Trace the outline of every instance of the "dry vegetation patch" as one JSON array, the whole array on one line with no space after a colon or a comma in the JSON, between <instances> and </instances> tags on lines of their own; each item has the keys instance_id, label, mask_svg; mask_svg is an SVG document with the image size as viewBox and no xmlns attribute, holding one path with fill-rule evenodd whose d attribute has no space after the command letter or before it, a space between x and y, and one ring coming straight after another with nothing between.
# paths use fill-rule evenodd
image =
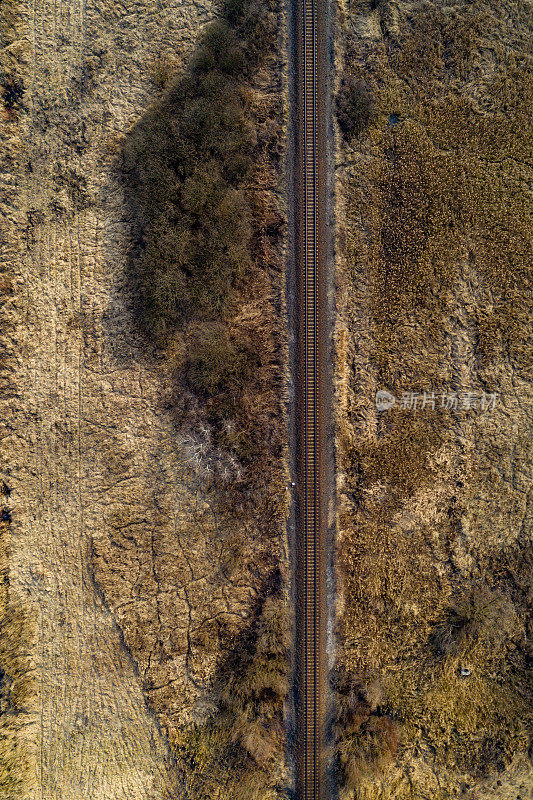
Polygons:
<instances>
[{"instance_id":1,"label":"dry vegetation patch","mask_svg":"<svg viewBox=\"0 0 533 800\"><path fill-rule=\"evenodd\" d=\"M230 0L221 4L219 17L205 27L187 66L169 80L166 64L154 64L154 78L163 89L159 98L127 134L117 167L133 235L127 278L137 326L170 387L166 392L186 484L172 530L166 528L165 509L158 509L162 532L150 534L148 521L134 521L134 513L111 519L111 534L92 543L96 577L125 634L125 640L139 666L149 701L165 728L177 759L181 797L277 797L285 786L283 716L289 658L286 631L287 605L283 542L287 505L286 440L283 406L283 217L276 197L282 156L282 95L272 90L271 81L281 82L278 43L279 4L274 0Z\"/></svg>"},{"instance_id":2,"label":"dry vegetation patch","mask_svg":"<svg viewBox=\"0 0 533 800\"><path fill-rule=\"evenodd\" d=\"M339 688L342 725L338 726L338 758L346 797L375 798L478 796L527 753L531 692L527 679L526 632L530 622L523 571L515 562L529 558L527 482L523 479L531 355L527 310L531 296L531 115L533 72L529 35L531 19L526 3L360 3L349 4L344 21L346 55L339 88L338 117L344 155L350 160L343 177L343 267L339 274L339 295L345 354L338 375L350 371L339 392L339 456L341 483L339 558L344 610L338 626L342 649L339 662L352 684L349 716L359 721L346 725L346 690ZM477 408L442 408L439 392L495 392L508 397L492 415ZM401 407L403 393L436 393L435 406ZM377 412L373 403L376 389L388 389L398 400L393 410ZM381 700L374 709L364 694L377 681ZM527 780L523 774L512 797L524 796ZM394 726L394 737L378 726Z\"/></svg>"},{"instance_id":3,"label":"dry vegetation patch","mask_svg":"<svg viewBox=\"0 0 533 800\"><path fill-rule=\"evenodd\" d=\"M279 455L283 444L282 425L277 418L281 388L276 318L281 309L274 305L274 282L284 221L272 196L280 160L280 110L259 96L254 84L260 68L271 68L277 42L277 15L280 11L274 0L247 2L232 0L221 6L221 17L207 26L187 69L169 85L161 98L132 130L125 143L121 167L128 203L137 226L137 249L130 263L130 278L137 291L137 318L150 340L165 351L175 368L176 414L180 425L190 413L206 416L214 435L214 442L233 454L247 471L247 479L253 482L261 470L260 463Z\"/></svg>"},{"instance_id":4,"label":"dry vegetation patch","mask_svg":"<svg viewBox=\"0 0 533 800\"><path fill-rule=\"evenodd\" d=\"M10 585L11 511L11 488L4 480L0 488L0 796L6 800L18 800L27 796L34 786L34 752L31 739L32 723L35 717L36 684L30 656L33 648L35 632L27 609ZM1 98L0 131L1 149L2 195L0 202L2 214L2 263L0 267L0 381L2 401L9 403L10 399L18 395L13 379L17 358L14 345L16 336L12 303L15 289L13 279L12 260L17 255L9 243L15 239L14 232L16 221L12 207L14 182L10 181L12 171L20 156L20 146L17 138L19 117L24 101L22 50L20 35L21 20L19 3L9 2L0 6Z\"/></svg>"},{"instance_id":5,"label":"dry vegetation patch","mask_svg":"<svg viewBox=\"0 0 533 800\"><path fill-rule=\"evenodd\" d=\"M227 659L221 666L215 687L221 712L204 726L191 726L176 733L173 744L185 767L185 798L199 798L226 797L235 800L266 797L265 786L272 771L276 772L280 748L284 746L283 706L288 690L287 680L288 634L283 616L280 612L281 599L275 591L255 608L253 625L235 644ZM282 797L283 785L280 781L275 790Z\"/></svg>"},{"instance_id":6,"label":"dry vegetation patch","mask_svg":"<svg viewBox=\"0 0 533 800\"><path fill-rule=\"evenodd\" d=\"M34 775L33 749L27 735L28 727L34 717L36 690L35 676L31 667L30 656L34 641L34 633L26 610L9 589L9 582L6 553L1 556L2 566L0 577L2 584L0 591L0 795L7 800L16 800L26 795L33 785ZM8 524L3 521L0 525L0 533L3 547L8 537Z\"/></svg>"}]
</instances>

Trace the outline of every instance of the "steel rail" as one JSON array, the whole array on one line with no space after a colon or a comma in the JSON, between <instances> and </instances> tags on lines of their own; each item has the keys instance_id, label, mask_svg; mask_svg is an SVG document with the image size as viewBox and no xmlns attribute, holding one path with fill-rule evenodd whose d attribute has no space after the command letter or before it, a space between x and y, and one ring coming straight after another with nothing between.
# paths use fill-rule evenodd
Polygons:
<instances>
[{"instance_id":1,"label":"steel rail","mask_svg":"<svg viewBox=\"0 0 533 800\"><path fill-rule=\"evenodd\" d=\"M302 703L304 720L303 774L300 778L302 800L320 800L322 783L320 691L321 625L320 569L319 464L319 445L318 440L319 422L318 281L318 163L317 140L318 115L317 94L317 15L316 0L301 0L303 45L303 96L301 100L303 108L303 238L304 298L303 309L305 330L304 335L304 503L303 516L304 538L304 606L303 654L304 664Z\"/></svg>"}]
</instances>

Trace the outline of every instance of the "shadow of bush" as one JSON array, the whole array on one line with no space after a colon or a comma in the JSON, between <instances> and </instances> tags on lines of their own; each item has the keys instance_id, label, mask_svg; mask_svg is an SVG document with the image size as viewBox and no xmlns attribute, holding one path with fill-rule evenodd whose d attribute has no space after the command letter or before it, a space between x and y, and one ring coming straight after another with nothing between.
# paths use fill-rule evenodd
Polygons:
<instances>
[{"instance_id":1,"label":"shadow of bush","mask_svg":"<svg viewBox=\"0 0 533 800\"><path fill-rule=\"evenodd\" d=\"M281 578L278 571L274 571L269 577L254 608L251 623L230 646L228 655L219 666L213 690L220 710L203 726L194 725L180 731L175 738L174 747L181 760L183 772L184 797L199 800L212 797L222 784L227 800L259 797L271 779L284 743L283 711L288 689L287 675L289 652L287 621L284 615L281 593ZM285 790L280 784L279 791L282 797Z\"/></svg>"}]
</instances>

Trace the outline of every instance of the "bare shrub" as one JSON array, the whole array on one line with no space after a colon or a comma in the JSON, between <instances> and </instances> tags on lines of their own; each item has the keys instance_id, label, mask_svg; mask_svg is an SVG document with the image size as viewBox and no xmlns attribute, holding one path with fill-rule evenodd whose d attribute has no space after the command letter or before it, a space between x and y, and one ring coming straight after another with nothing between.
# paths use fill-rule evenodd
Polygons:
<instances>
[{"instance_id":1,"label":"bare shrub","mask_svg":"<svg viewBox=\"0 0 533 800\"><path fill-rule=\"evenodd\" d=\"M288 689L287 678L288 656L286 621L280 609L278 590L274 587L274 591L259 603L251 626L234 645L227 660L221 666L214 688L219 704L219 712L204 726L193 726L176 739L175 747L189 771L186 797L207 798L223 782L227 798L236 799L254 797L278 758L283 745L283 705Z\"/></svg>"},{"instance_id":2,"label":"bare shrub","mask_svg":"<svg viewBox=\"0 0 533 800\"><path fill-rule=\"evenodd\" d=\"M373 102L368 86L362 81L348 75L342 79L340 88L336 98L336 112L339 125L346 140L359 135L371 122L373 115Z\"/></svg>"},{"instance_id":3,"label":"bare shrub","mask_svg":"<svg viewBox=\"0 0 533 800\"><path fill-rule=\"evenodd\" d=\"M337 754L340 782L345 788L352 789L356 788L362 779L370 777L378 777L393 763L397 755L399 746L401 729L399 723L387 716L369 715L366 721L362 723L357 733L342 738L337 750Z\"/></svg>"},{"instance_id":4,"label":"bare shrub","mask_svg":"<svg viewBox=\"0 0 533 800\"><path fill-rule=\"evenodd\" d=\"M224 390L239 390L250 376L257 365L257 355L247 343L242 343L230 340L226 329L215 326L204 332L202 338L196 345L188 360L185 371L185 375L188 386L197 394L208 397Z\"/></svg>"},{"instance_id":5,"label":"bare shrub","mask_svg":"<svg viewBox=\"0 0 533 800\"><path fill-rule=\"evenodd\" d=\"M506 639L516 626L516 612L510 599L503 594L490 590L486 585L481 585L455 597L442 618L433 629L430 639L431 645L436 653L443 656L456 655L470 643L476 640L481 640L491 647L498 647L501 642Z\"/></svg>"},{"instance_id":6,"label":"bare shrub","mask_svg":"<svg viewBox=\"0 0 533 800\"><path fill-rule=\"evenodd\" d=\"M370 776L377 777L394 761L399 747L401 728L399 723L390 717L381 714L379 706L382 696L382 690L379 680L369 677L365 680L341 667L337 669L332 682L337 701L337 711L334 726L336 745L337 768L341 787L354 790L362 779Z\"/></svg>"}]
</instances>

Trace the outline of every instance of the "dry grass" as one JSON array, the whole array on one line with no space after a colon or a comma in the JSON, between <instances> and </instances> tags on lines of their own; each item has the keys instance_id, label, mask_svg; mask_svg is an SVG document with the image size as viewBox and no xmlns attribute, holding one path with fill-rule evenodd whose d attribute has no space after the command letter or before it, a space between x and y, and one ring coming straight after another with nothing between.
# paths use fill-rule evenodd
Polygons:
<instances>
[{"instance_id":1,"label":"dry grass","mask_svg":"<svg viewBox=\"0 0 533 800\"><path fill-rule=\"evenodd\" d=\"M338 703L334 731L338 743L336 764L341 786L349 791L353 791L366 779L374 779L383 774L394 760L397 754L401 736L401 726L392 718L380 712L379 705L382 698L382 687L376 681L365 684L357 680L353 675L341 668L333 676L333 686L337 693Z\"/></svg>"},{"instance_id":2,"label":"dry grass","mask_svg":"<svg viewBox=\"0 0 533 800\"><path fill-rule=\"evenodd\" d=\"M184 798L203 800L221 796L233 800L277 796L266 791L278 766L280 748L284 747L283 708L288 689L287 680L289 641L286 621L281 608L280 598L275 592L257 607L251 626L232 646L232 653L221 666L214 688L220 711L204 726L192 726L177 733L172 743L183 767ZM270 791L282 791L280 784L276 789Z\"/></svg>"},{"instance_id":3,"label":"dry grass","mask_svg":"<svg viewBox=\"0 0 533 800\"><path fill-rule=\"evenodd\" d=\"M374 97L374 125L366 114L357 124L368 131L364 149L373 156L369 178L374 208L371 239L353 241L351 259L362 258L362 247L370 258L376 355L385 383L397 377L388 363L388 351L402 357L402 322L417 323L426 340L418 343L432 350L441 346L442 316L460 257L475 256L475 265L494 294L493 310L480 320L480 357L488 361L494 353L494 328L501 332L503 350L510 349L514 366L523 371L529 360L523 317L514 318L518 311L516 301L527 287L532 257L531 236L531 205L521 168L532 164L530 109L533 97L533 80L530 61L518 64L515 56L505 53L503 46L493 76L481 79L480 47L496 23L485 30L487 10L478 12L474 6L450 16L439 11L436 3L427 3L405 25L401 47L369 74L356 68L352 77L347 69L344 77ZM461 80L476 76L482 88L482 97L474 99L461 89ZM351 198L352 224L357 225L362 209L360 196ZM387 129L388 116L398 112L402 123Z\"/></svg>"},{"instance_id":4,"label":"dry grass","mask_svg":"<svg viewBox=\"0 0 533 800\"><path fill-rule=\"evenodd\" d=\"M403 4L355 4L347 18L347 50L344 77L373 100L373 114L360 112L346 151L362 155L346 186L346 272L358 297L365 286L364 303L370 329L368 363L377 384L401 398L402 392L448 388L457 368L448 351L451 310L459 281L470 275L474 379L487 382L503 362L518 381L530 374L531 354L527 309L531 283L531 201L528 189L533 161L531 119L526 110L531 107L533 72L524 33L528 14L525 3L507 4L512 26L495 3L447 4L424 2L408 16ZM530 716L524 638L529 582L508 564L527 556L527 539L496 554L474 553L475 565L469 579L453 568L455 541L467 537L462 527L465 509L455 497L446 510L425 511L438 486L459 476L467 498L491 494L490 469L455 476L447 459L464 418L441 410L417 414L397 408L383 415L376 431L358 439L344 435L340 457L348 501L339 524L344 534L339 559L343 576L345 611L338 628L344 651L341 660L362 696L338 729L338 757L348 798L427 796L415 775L401 783L401 765L422 742L431 749L443 787L454 785L454 775L468 775L475 781L506 769L515 754L526 751ZM385 734L365 731L375 712L368 707L356 726L353 721L365 706L365 688L378 677L383 688L377 719L391 718L402 733L396 756ZM383 37L378 45L351 38L350 31L369 19L380 19ZM498 460L498 444L484 443L484 457ZM399 13L395 33L387 21L393 9ZM411 509L423 516L413 525ZM391 114L398 116L397 124L388 125Z\"/></svg>"},{"instance_id":5,"label":"dry grass","mask_svg":"<svg viewBox=\"0 0 533 800\"><path fill-rule=\"evenodd\" d=\"M25 733L33 710L36 687L30 661L30 655L33 643L33 631L24 608L14 597L9 585L8 553L9 523L0 521L0 559L1 565L0 584L0 796L5 800L20 800L32 785L33 772L32 753Z\"/></svg>"},{"instance_id":6,"label":"dry grass","mask_svg":"<svg viewBox=\"0 0 533 800\"><path fill-rule=\"evenodd\" d=\"M220 18L207 26L190 61L178 77L168 80L165 65L156 64L153 78L166 88L160 98L128 135L121 157L121 175L138 242L128 271L140 329L165 358L174 389L172 401L175 424L182 431L207 430L210 447L232 476L206 475L211 510L221 524L240 531L227 565L232 572L239 569L239 537L258 526L262 540L258 575L277 558L285 517L285 434L282 410L281 324L275 298L281 291L279 269L283 220L271 191L277 180L280 161L281 121L279 99L259 97L254 84L259 70L276 54L278 10L277 0L229 0L220 4ZM260 595L251 625L236 640L225 635L220 623L213 635L223 655L211 690L217 711L206 724L168 730L177 759L185 798L266 798L275 795L276 774L283 768L283 706L287 688L288 654L284 616L286 600L281 586L255 587ZM206 631L205 647L208 653L212 645Z\"/></svg>"},{"instance_id":7,"label":"dry grass","mask_svg":"<svg viewBox=\"0 0 533 800\"><path fill-rule=\"evenodd\" d=\"M0 549L0 797L4 800L21 800L31 793L34 769L31 739L28 733L33 711L36 689L30 658L34 640L34 633L26 610L10 586L9 572L11 508L10 498L11 489L2 481L1 492ZM2 121L4 137L2 141L2 171L10 170L20 156L16 143L16 134L14 130L19 113L24 106L24 86L21 76L24 66L21 50L17 44L22 40L21 21L23 17L21 3L11 0L0 5L0 42ZM13 376L16 359L14 344L17 338L11 304L14 291L10 260L14 255L6 245L0 275L0 328L3 337L0 364L3 400L18 395L18 388L14 384ZM16 224L11 197L5 191L2 199L3 243L11 241L10 231L6 221Z\"/></svg>"}]
</instances>

